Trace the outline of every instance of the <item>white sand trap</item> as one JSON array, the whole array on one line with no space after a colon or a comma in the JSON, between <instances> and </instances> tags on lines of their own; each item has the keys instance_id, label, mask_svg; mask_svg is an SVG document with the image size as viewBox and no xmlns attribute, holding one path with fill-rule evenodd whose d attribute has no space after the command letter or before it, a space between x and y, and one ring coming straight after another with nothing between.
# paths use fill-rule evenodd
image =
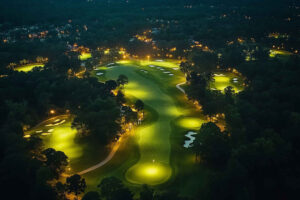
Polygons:
<instances>
[{"instance_id":1,"label":"white sand trap","mask_svg":"<svg viewBox=\"0 0 300 200\"><path fill-rule=\"evenodd\" d=\"M174 70L178 70L180 68L171 68Z\"/></svg>"},{"instance_id":2,"label":"white sand trap","mask_svg":"<svg viewBox=\"0 0 300 200\"><path fill-rule=\"evenodd\" d=\"M164 71L164 69L162 68L159 70Z\"/></svg>"},{"instance_id":3,"label":"white sand trap","mask_svg":"<svg viewBox=\"0 0 300 200\"><path fill-rule=\"evenodd\" d=\"M233 78L233 81L238 81L238 78Z\"/></svg>"},{"instance_id":4,"label":"white sand trap","mask_svg":"<svg viewBox=\"0 0 300 200\"><path fill-rule=\"evenodd\" d=\"M95 74L99 76L103 75L104 74L100 72L98 73Z\"/></svg>"},{"instance_id":5,"label":"white sand trap","mask_svg":"<svg viewBox=\"0 0 300 200\"><path fill-rule=\"evenodd\" d=\"M197 133L192 131L190 131L185 135L188 139L189 137L189 140L186 140L184 145L182 145L186 148L188 148L192 147L192 143L193 143L195 139L194 135L198 134Z\"/></svg>"},{"instance_id":6,"label":"white sand trap","mask_svg":"<svg viewBox=\"0 0 300 200\"><path fill-rule=\"evenodd\" d=\"M154 68L152 67L156 67L153 65L149 65L149 67Z\"/></svg>"},{"instance_id":7,"label":"white sand trap","mask_svg":"<svg viewBox=\"0 0 300 200\"><path fill-rule=\"evenodd\" d=\"M106 65L108 66L115 65L115 63L110 63L108 64Z\"/></svg>"},{"instance_id":8,"label":"white sand trap","mask_svg":"<svg viewBox=\"0 0 300 200\"><path fill-rule=\"evenodd\" d=\"M36 133L40 133L44 131L41 130L37 130L39 131L36 131Z\"/></svg>"},{"instance_id":9,"label":"white sand trap","mask_svg":"<svg viewBox=\"0 0 300 200\"><path fill-rule=\"evenodd\" d=\"M224 74L214 74L214 76L224 76Z\"/></svg>"},{"instance_id":10,"label":"white sand trap","mask_svg":"<svg viewBox=\"0 0 300 200\"><path fill-rule=\"evenodd\" d=\"M171 72L166 71L164 72L163 73L169 74Z\"/></svg>"},{"instance_id":11,"label":"white sand trap","mask_svg":"<svg viewBox=\"0 0 300 200\"><path fill-rule=\"evenodd\" d=\"M50 133L54 131L54 129L50 129L49 128L48 133Z\"/></svg>"},{"instance_id":12,"label":"white sand trap","mask_svg":"<svg viewBox=\"0 0 300 200\"><path fill-rule=\"evenodd\" d=\"M173 76L175 74L169 74L169 76Z\"/></svg>"},{"instance_id":13,"label":"white sand trap","mask_svg":"<svg viewBox=\"0 0 300 200\"><path fill-rule=\"evenodd\" d=\"M154 60L158 62L163 62L163 60Z\"/></svg>"},{"instance_id":14,"label":"white sand trap","mask_svg":"<svg viewBox=\"0 0 300 200\"><path fill-rule=\"evenodd\" d=\"M56 126L64 123L66 120L62 120L62 121L55 124L52 126Z\"/></svg>"},{"instance_id":15,"label":"white sand trap","mask_svg":"<svg viewBox=\"0 0 300 200\"><path fill-rule=\"evenodd\" d=\"M235 83L238 83L238 81L236 80L232 81Z\"/></svg>"}]
</instances>

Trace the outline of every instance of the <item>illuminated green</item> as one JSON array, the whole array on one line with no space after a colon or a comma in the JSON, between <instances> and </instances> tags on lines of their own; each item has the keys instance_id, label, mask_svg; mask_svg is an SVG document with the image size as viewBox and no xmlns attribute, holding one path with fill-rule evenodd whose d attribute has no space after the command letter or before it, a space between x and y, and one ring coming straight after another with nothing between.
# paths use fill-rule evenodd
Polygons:
<instances>
[{"instance_id":1,"label":"illuminated green","mask_svg":"<svg viewBox=\"0 0 300 200\"><path fill-rule=\"evenodd\" d=\"M89 59L92 57L91 53L81 53L83 54L79 55L79 59L82 61Z\"/></svg>"},{"instance_id":2,"label":"illuminated green","mask_svg":"<svg viewBox=\"0 0 300 200\"><path fill-rule=\"evenodd\" d=\"M39 63L35 63L33 64L29 64L18 67L13 70L15 70L21 72L28 72L32 70L33 68L38 67L43 67L46 65Z\"/></svg>"}]
</instances>

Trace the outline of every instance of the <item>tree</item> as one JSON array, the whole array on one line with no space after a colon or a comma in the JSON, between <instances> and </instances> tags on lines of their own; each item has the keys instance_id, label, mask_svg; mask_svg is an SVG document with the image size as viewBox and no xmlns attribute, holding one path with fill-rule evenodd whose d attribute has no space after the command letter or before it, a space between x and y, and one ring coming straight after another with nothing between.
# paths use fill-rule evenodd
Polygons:
<instances>
[{"instance_id":1,"label":"tree","mask_svg":"<svg viewBox=\"0 0 300 200\"><path fill-rule=\"evenodd\" d=\"M111 91L116 89L117 87L117 82L113 80L109 80L105 82L105 86L108 91Z\"/></svg>"},{"instance_id":2,"label":"tree","mask_svg":"<svg viewBox=\"0 0 300 200\"><path fill-rule=\"evenodd\" d=\"M125 106L123 107L125 119L125 123L130 123L130 122L134 123L138 120L138 116L136 111L135 113L129 106Z\"/></svg>"},{"instance_id":3,"label":"tree","mask_svg":"<svg viewBox=\"0 0 300 200\"><path fill-rule=\"evenodd\" d=\"M225 95L225 100L227 105L230 104L234 104L234 90L232 86L229 86L224 89Z\"/></svg>"},{"instance_id":4,"label":"tree","mask_svg":"<svg viewBox=\"0 0 300 200\"><path fill-rule=\"evenodd\" d=\"M52 148L48 148L41 153L44 154L46 158L45 164L50 167L50 168L54 173L56 177L57 179L61 173L64 172L65 168L68 164L68 157L63 153L65 152L57 151Z\"/></svg>"},{"instance_id":5,"label":"tree","mask_svg":"<svg viewBox=\"0 0 300 200\"><path fill-rule=\"evenodd\" d=\"M135 107L136 110L140 111L144 110L144 105L143 101L138 99L135 103L134 107Z\"/></svg>"},{"instance_id":6,"label":"tree","mask_svg":"<svg viewBox=\"0 0 300 200\"><path fill-rule=\"evenodd\" d=\"M94 191L91 191L87 193L83 196L82 200L100 200L100 196L98 192Z\"/></svg>"},{"instance_id":7,"label":"tree","mask_svg":"<svg viewBox=\"0 0 300 200\"><path fill-rule=\"evenodd\" d=\"M67 178L66 181L66 189L68 193L73 193L77 196L85 191L86 187L86 183L84 178L81 178L81 176L77 174L76 174L72 176Z\"/></svg>"},{"instance_id":8,"label":"tree","mask_svg":"<svg viewBox=\"0 0 300 200\"><path fill-rule=\"evenodd\" d=\"M180 69L183 73L187 74L191 72L192 68L191 64L188 62L181 62L180 65Z\"/></svg>"},{"instance_id":9,"label":"tree","mask_svg":"<svg viewBox=\"0 0 300 200\"><path fill-rule=\"evenodd\" d=\"M202 51L194 51L190 56L189 61L190 59L190 62L194 63L194 70L198 72L199 73L203 73L205 74L212 73L212 71L216 69L217 65L217 60L218 62L217 55L214 53L213 53Z\"/></svg>"},{"instance_id":10,"label":"tree","mask_svg":"<svg viewBox=\"0 0 300 200\"><path fill-rule=\"evenodd\" d=\"M116 99L117 103L122 104L124 104L126 101L125 96L121 90L118 90L116 97Z\"/></svg>"},{"instance_id":11,"label":"tree","mask_svg":"<svg viewBox=\"0 0 300 200\"><path fill-rule=\"evenodd\" d=\"M125 86L123 85L128 84L128 77L122 74L120 75L119 76L117 80L117 84L120 86Z\"/></svg>"},{"instance_id":12,"label":"tree","mask_svg":"<svg viewBox=\"0 0 300 200\"><path fill-rule=\"evenodd\" d=\"M150 188L146 185L144 185L143 184L142 189L140 193L140 199L138 200L153 200L154 198L154 190Z\"/></svg>"},{"instance_id":13,"label":"tree","mask_svg":"<svg viewBox=\"0 0 300 200\"><path fill-rule=\"evenodd\" d=\"M55 186L55 190L57 195L57 199L62 200L67 200L66 195L65 197L66 188L65 184L61 183L62 182L57 182Z\"/></svg>"},{"instance_id":14,"label":"tree","mask_svg":"<svg viewBox=\"0 0 300 200\"><path fill-rule=\"evenodd\" d=\"M230 148L228 142L228 140L226 134L221 132L219 127L214 124L215 123L209 122L208 123L204 123L201 127L196 137L194 144L193 149L197 156L200 156L201 160L202 161L210 166L218 168L225 165L230 155Z\"/></svg>"},{"instance_id":15,"label":"tree","mask_svg":"<svg viewBox=\"0 0 300 200\"><path fill-rule=\"evenodd\" d=\"M119 199L126 200L131 200L133 199L133 195L132 193L129 189L125 188L121 180L118 179L114 177L110 177L108 178L104 178L98 186L98 187L100 190L101 196L105 198L107 200L121 200Z\"/></svg>"}]
</instances>

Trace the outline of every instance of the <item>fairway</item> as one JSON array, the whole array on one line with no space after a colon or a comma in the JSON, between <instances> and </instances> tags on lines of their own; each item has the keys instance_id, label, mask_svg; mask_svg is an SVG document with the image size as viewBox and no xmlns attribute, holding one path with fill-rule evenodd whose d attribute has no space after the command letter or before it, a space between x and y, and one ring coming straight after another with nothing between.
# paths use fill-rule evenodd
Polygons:
<instances>
[{"instance_id":1,"label":"fairway","mask_svg":"<svg viewBox=\"0 0 300 200\"><path fill-rule=\"evenodd\" d=\"M83 54L79 55L79 59L82 61L84 61L91 58L92 57L91 53L81 53Z\"/></svg>"},{"instance_id":2,"label":"fairway","mask_svg":"<svg viewBox=\"0 0 300 200\"><path fill-rule=\"evenodd\" d=\"M156 83L141 76L135 72L136 67L127 65L117 66L107 70L106 74L106 78L111 79L116 79L121 74L126 75L129 79L129 84L125 86L125 95L130 98L137 98L142 100L147 105L155 109L159 115L159 119L152 124L138 127L135 133L136 140L138 141L141 156L139 162L130 168L125 175L127 180L133 183L142 184L155 185L160 184L168 180L172 174L172 170L169 163L170 157L170 143L169 139L171 131L170 124L171 120L183 114L182 110L176 106L173 99L162 91Z\"/></svg>"},{"instance_id":3,"label":"fairway","mask_svg":"<svg viewBox=\"0 0 300 200\"><path fill-rule=\"evenodd\" d=\"M198 130L206 120L201 111L196 109L192 103L187 101L184 93L175 86L185 82L185 75L179 70L178 61L157 61L135 60L124 60L108 66L103 66L94 71L94 75L98 77L100 81L111 80L116 80L120 74L126 75L129 79L129 84L125 85L124 90L125 96L131 103L140 98L145 104L147 109L151 110L157 114L156 118L141 124L135 128L131 137L134 142L138 147L138 156L133 159L126 160L119 164L122 172L115 168L110 170L105 167L104 172L100 168L104 165L109 165L117 161L111 161L118 150L116 143L114 147L115 151L108 152L110 149L100 148L96 141L95 144L77 143L75 142L77 131L71 128L73 117L69 115L62 115L54 117L43 122L24 134L26 138L32 135L37 135L43 139L46 148L53 148L57 150L65 152L69 159L70 164L69 173L83 173L90 187L95 187L95 182L109 174L115 175L124 180L132 184L136 184L159 185L166 182L175 175L174 166L171 162L172 152L173 144L182 151L183 145L186 139L185 135L187 131ZM235 76L227 75L215 76L215 82L211 83L211 87L215 87L221 89L233 84L231 80ZM179 143L171 143L171 137L179 139ZM86 175L89 171L94 171L94 175ZM121 155L124 149L129 147L123 147L120 151ZM182 161L185 162L187 156L185 156Z\"/></svg>"},{"instance_id":4,"label":"fairway","mask_svg":"<svg viewBox=\"0 0 300 200\"><path fill-rule=\"evenodd\" d=\"M33 68L38 67L42 67L42 69L45 65L46 64L38 63L32 63L34 64L29 64L18 67L14 69L15 71L24 72L28 72L32 70Z\"/></svg>"},{"instance_id":5,"label":"fairway","mask_svg":"<svg viewBox=\"0 0 300 200\"><path fill-rule=\"evenodd\" d=\"M117 62L118 64L98 68L105 74L105 78L100 76L99 80L107 80L111 79L116 80L120 74L126 75L129 79L129 84L125 86L124 91L126 98L133 102L137 99L141 99L145 104L155 110L158 115L158 119L154 122L143 124L137 127L134 133L134 137L139 147L140 159L126 171L125 176L126 180L132 183L137 184L159 185L169 180L174 173L170 161L171 149L170 138L173 131L171 124L173 121L182 130L198 130L205 121L200 112L195 112L195 108L187 106L187 102L184 98L184 94L176 88L176 84L182 83L185 79L184 74L179 70L178 61L166 61L158 60L154 61L140 60L127 60ZM219 89L223 89L228 86L233 86L237 92L239 88L231 81L234 76L227 74L218 77L213 84Z\"/></svg>"}]
</instances>

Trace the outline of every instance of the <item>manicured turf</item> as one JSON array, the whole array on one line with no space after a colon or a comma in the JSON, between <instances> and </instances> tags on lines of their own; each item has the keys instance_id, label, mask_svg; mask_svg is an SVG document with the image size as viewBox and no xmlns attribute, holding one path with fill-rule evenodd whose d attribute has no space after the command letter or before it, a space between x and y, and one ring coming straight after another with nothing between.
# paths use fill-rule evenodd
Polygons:
<instances>
[{"instance_id":1,"label":"manicured turf","mask_svg":"<svg viewBox=\"0 0 300 200\"><path fill-rule=\"evenodd\" d=\"M44 121L33 128L29 131L25 133L25 137L28 135L36 135L43 139L44 149L49 148L53 148L58 151L62 151L68 156L70 165L69 173L75 173L84 169L91 166L91 165L96 164L99 160L104 159L107 153L107 149L99 148L97 144L88 144L84 142L80 143L77 143L76 138L77 134L77 130L71 128L71 124L73 120L73 117L69 115L59 115Z\"/></svg>"},{"instance_id":2,"label":"manicured turf","mask_svg":"<svg viewBox=\"0 0 300 200\"><path fill-rule=\"evenodd\" d=\"M199 184L199 180L195 178L194 173L199 177L204 177L200 180L200 184L206 181L205 177L209 170L205 169L199 171L199 166L195 165L195 159L194 155L190 150L183 147L186 132L190 130L196 130L200 128L201 124L205 122L205 118L199 110L192 103L188 101L184 94L176 88L176 84L181 83L185 81L185 77L178 68L178 61L151 61L125 60L113 65L101 67L94 71L92 75L98 77L99 81L103 81L111 79L116 79L121 74L126 75L129 79L129 84L125 86L124 91L127 99L132 103L137 99L141 99L145 104L145 109L146 117L145 121L134 130L132 135L129 135L121 144L120 148L111 161L104 166L93 171L83 175L86 180L88 187L88 191L97 189L96 187L104 177L111 176L115 176L123 180L127 186L134 190L139 190L141 184L146 184L163 188L167 187L175 190L180 189L180 192L188 196L195 192L197 188L192 184ZM77 172L96 164L102 161L108 153L100 148L96 148L97 144L91 145L84 143L75 143L75 137L76 131L70 128L71 123L65 122L70 124L61 125L62 132L58 126L54 130L50 136L43 136L46 146L58 148L57 150L63 150L70 158L72 172ZM232 84L225 76L224 85ZM45 127L44 123L37 128ZM102 75L97 75L100 71Z\"/></svg>"},{"instance_id":3,"label":"manicured turf","mask_svg":"<svg viewBox=\"0 0 300 200\"><path fill-rule=\"evenodd\" d=\"M271 49L269 55L271 58L275 58L277 56L287 56L292 55L292 53L284 50Z\"/></svg>"},{"instance_id":4,"label":"manicured turf","mask_svg":"<svg viewBox=\"0 0 300 200\"><path fill-rule=\"evenodd\" d=\"M184 96L175 86L179 82L184 80L183 74L179 71L177 62L148 61L134 62L124 61L118 63L122 66L115 66L106 70L105 75L107 79L116 79L121 74L126 75L129 79L129 84L125 86L125 96L131 99L139 99L143 100L145 104L153 108L159 117L156 121L139 126L135 132L135 139L138 143L140 154L139 162L129 168L125 174L126 178L129 182L139 184L158 185L167 181L174 173L173 168L170 164L171 148L170 137L173 132L170 125L172 121L177 121L179 117L183 118L177 122L179 126L183 126L185 130L199 128L204 121L200 119L200 112L198 112L198 117L188 117L193 111L179 103L176 95ZM164 72L171 72L172 76ZM172 91L168 90L172 87ZM186 118L181 116L187 116Z\"/></svg>"},{"instance_id":5,"label":"manicured turf","mask_svg":"<svg viewBox=\"0 0 300 200\"><path fill-rule=\"evenodd\" d=\"M243 83L243 78L240 76L230 72L221 72L219 73L215 73L213 79L215 80L210 83L210 87L213 89L216 89L221 91L224 92L224 89L229 86L233 87L233 88L235 92L239 92L242 91L243 87L242 85Z\"/></svg>"},{"instance_id":6,"label":"manicured turf","mask_svg":"<svg viewBox=\"0 0 300 200\"><path fill-rule=\"evenodd\" d=\"M91 53L81 53L83 54L79 55L79 59L82 61L89 59L92 57Z\"/></svg>"},{"instance_id":7,"label":"manicured turf","mask_svg":"<svg viewBox=\"0 0 300 200\"><path fill-rule=\"evenodd\" d=\"M38 67L44 67L45 65L41 63L33 63L35 64L31 64L25 65L15 68L15 70L21 72L21 71L24 72L28 72L32 70L33 68Z\"/></svg>"},{"instance_id":8,"label":"manicured turf","mask_svg":"<svg viewBox=\"0 0 300 200\"><path fill-rule=\"evenodd\" d=\"M116 79L121 74L126 75L129 79L129 84L125 86L125 93L126 97L139 99L143 100L145 104L155 109L159 116L159 120L149 125L141 126L135 131L135 137L139 145L140 153L140 160L126 172L126 179L133 183L153 185L161 184L170 178L172 171L169 164L170 156L170 143L169 138L171 130L169 125L171 120L179 116L182 112L174 103L173 99L160 90L159 86L152 81L141 76L135 72L136 67L130 66L118 66L107 70L106 75L107 79ZM165 78L171 78L170 76Z\"/></svg>"},{"instance_id":9,"label":"manicured turf","mask_svg":"<svg viewBox=\"0 0 300 200\"><path fill-rule=\"evenodd\" d=\"M59 151L63 151L68 157L71 161L76 158L77 158L81 157L82 153L82 147L79 146L74 143L74 140L77 132L76 129L72 129L71 127L71 123L73 119L73 118L68 115L60 115L62 116L57 116L43 122L33 129L26 133L31 135L36 134L40 136L43 140L46 149L47 148L53 148Z\"/></svg>"}]
</instances>

